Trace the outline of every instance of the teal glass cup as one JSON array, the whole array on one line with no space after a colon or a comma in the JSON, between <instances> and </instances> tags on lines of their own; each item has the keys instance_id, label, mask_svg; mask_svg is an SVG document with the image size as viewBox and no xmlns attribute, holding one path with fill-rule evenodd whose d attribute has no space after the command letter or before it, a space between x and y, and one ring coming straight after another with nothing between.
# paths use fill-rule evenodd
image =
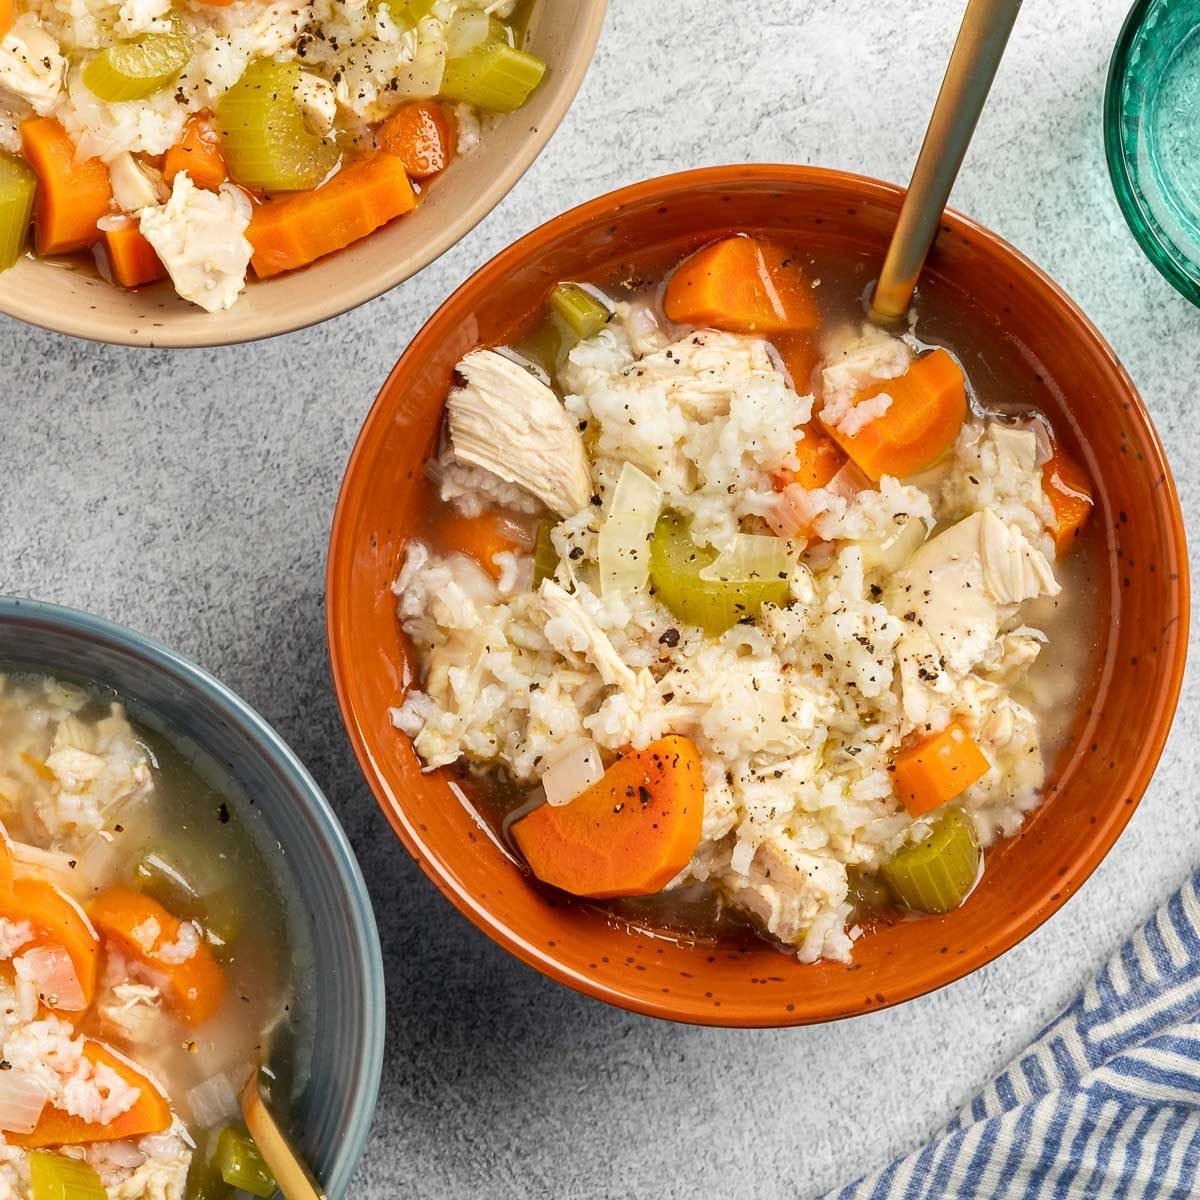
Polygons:
<instances>
[{"instance_id":1,"label":"teal glass cup","mask_svg":"<svg viewBox=\"0 0 1200 1200\"><path fill-rule=\"evenodd\" d=\"M1137 0L1128 16L1112 56L1105 95L1104 131L1107 162L1120 207L1133 234L1153 264L1192 303L1200 306L1200 0Z\"/></svg>"}]
</instances>

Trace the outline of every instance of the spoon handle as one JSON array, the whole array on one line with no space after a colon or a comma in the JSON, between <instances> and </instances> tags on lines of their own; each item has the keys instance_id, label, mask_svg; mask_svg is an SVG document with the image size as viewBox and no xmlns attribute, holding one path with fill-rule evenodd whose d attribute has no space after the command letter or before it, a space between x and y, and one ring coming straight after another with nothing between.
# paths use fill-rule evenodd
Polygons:
<instances>
[{"instance_id":1,"label":"spoon handle","mask_svg":"<svg viewBox=\"0 0 1200 1200\"><path fill-rule=\"evenodd\" d=\"M996 72L1021 5L1021 0L969 0L882 270L872 301L875 316L892 321L905 313Z\"/></svg>"}]
</instances>

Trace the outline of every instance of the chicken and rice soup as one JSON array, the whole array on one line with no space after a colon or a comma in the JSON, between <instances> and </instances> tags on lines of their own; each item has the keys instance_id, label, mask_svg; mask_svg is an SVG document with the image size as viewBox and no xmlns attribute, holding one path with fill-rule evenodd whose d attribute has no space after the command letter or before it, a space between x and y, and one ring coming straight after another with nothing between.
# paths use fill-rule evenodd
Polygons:
<instances>
[{"instance_id":1,"label":"chicken and rice soup","mask_svg":"<svg viewBox=\"0 0 1200 1200\"><path fill-rule=\"evenodd\" d=\"M516 346L474 349L459 363L440 448L428 465L431 510L424 535L408 544L394 587L401 625L414 647L417 678L392 715L427 770L454 768L514 854L543 882L643 922L706 927L706 917L745 923L807 960L850 958L854 941L874 922L909 912L942 913L964 902L984 869L984 850L1016 832L1042 799L1049 763L1088 668L1079 567L1089 557L1081 533L1092 503L1089 481L1040 412L978 397L952 347L924 341L923 316L892 332L865 321L857 293L837 286L838 263L818 263L767 239L738 236L701 248L661 281L557 285L544 323Z\"/></svg>"},{"instance_id":2,"label":"chicken and rice soup","mask_svg":"<svg viewBox=\"0 0 1200 1200\"><path fill-rule=\"evenodd\" d=\"M273 1102L286 1111L293 1099L301 1022L294 995L297 966L276 872L261 853L233 798L206 782L191 754L148 729L133 726L113 695L43 676L12 674L0 677L0 1080L0 1199L17 1200L216 1200L237 1195L271 1196L276 1185L240 1120L238 1096L260 1054L271 1060Z\"/></svg>"},{"instance_id":3,"label":"chicken and rice soup","mask_svg":"<svg viewBox=\"0 0 1200 1200\"><path fill-rule=\"evenodd\" d=\"M520 47L523 13L517 0L9 0L0 0L0 271L13 265L23 251L31 221L38 255L93 254L102 273L118 286L134 287L168 277L179 295L211 312L229 308L242 292L249 268L261 279L303 266L407 213L454 156L474 149L493 114L519 109L541 80L546 64Z\"/></svg>"}]
</instances>

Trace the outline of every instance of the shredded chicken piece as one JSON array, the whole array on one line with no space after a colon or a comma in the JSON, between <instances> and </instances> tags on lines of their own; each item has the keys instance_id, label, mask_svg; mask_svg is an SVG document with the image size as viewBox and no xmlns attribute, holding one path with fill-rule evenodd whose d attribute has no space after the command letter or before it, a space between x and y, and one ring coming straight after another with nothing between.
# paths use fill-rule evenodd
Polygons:
<instances>
[{"instance_id":1,"label":"shredded chicken piece","mask_svg":"<svg viewBox=\"0 0 1200 1200\"><path fill-rule=\"evenodd\" d=\"M556 636L547 631L548 640L560 647L564 644L571 650L588 658L596 668L605 684L633 692L637 687L637 677L628 665L620 658L608 636L584 610L577 599L551 579L542 580L539 596L548 621L560 624Z\"/></svg>"},{"instance_id":2,"label":"shredded chicken piece","mask_svg":"<svg viewBox=\"0 0 1200 1200\"><path fill-rule=\"evenodd\" d=\"M450 393L447 404L451 440L456 458L484 469L538 497L546 506L561 516L573 515L590 502L591 482L586 453L577 426L554 392L519 365L492 350L475 350L464 358L457 368L468 382Z\"/></svg>"}]
</instances>

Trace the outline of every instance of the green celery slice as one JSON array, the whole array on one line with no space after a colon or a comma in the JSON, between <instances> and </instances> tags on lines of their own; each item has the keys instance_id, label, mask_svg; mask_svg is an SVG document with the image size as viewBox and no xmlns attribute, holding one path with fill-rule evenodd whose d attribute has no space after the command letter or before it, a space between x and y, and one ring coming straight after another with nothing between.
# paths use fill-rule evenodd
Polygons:
<instances>
[{"instance_id":1,"label":"green celery slice","mask_svg":"<svg viewBox=\"0 0 1200 1200\"><path fill-rule=\"evenodd\" d=\"M98 98L107 102L118 102L143 99L169 86L191 59L192 47L187 38L177 33L152 33L110 45L84 67L82 74L83 82Z\"/></svg>"},{"instance_id":2,"label":"green celery slice","mask_svg":"<svg viewBox=\"0 0 1200 1200\"><path fill-rule=\"evenodd\" d=\"M788 579L708 580L701 578L701 572L717 558L717 551L712 547L696 545L691 538L689 524L677 512L666 512L659 519L651 542L650 581L657 596L680 621L701 627L709 636L718 636L740 621L757 617L764 604L786 605L788 597Z\"/></svg>"},{"instance_id":3,"label":"green celery slice","mask_svg":"<svg viewBox=\"0 0 1200 1200\"><path fill-rule=\"evenodd\" d=\"M97 1172L88 1164L75 1159L42 1151L33 1151L29 1157L33 1200L108 1200L108 1195Z\"/></svg>"},{"instance_id":4,"label":"green celery slice","mask_svg":"<svg viewBox=\"0 0 1200 1200\"><path fill-rule=\"evenodd\" d=\"M510 112L520 108L540 82L546 70L546 64L534 56L503 43L490 43L463 56L447 60L441 95L490 111Z\"/></svg>"},{"instance_id":5,"label":"green celery slice","mask_svg":"<svg viewBox=\"0 0 1200 1200\"><path fill-rule=\"evenodd\" d=\"M551 535L556 523L548 520L542 520L538 525L535 539L533 575L533 588L538 588L544 579L554 578L558 564L558 553L554 546Z\"/></svg>"},{"instance_id":6,"label":"green celery slice","mask_svg":"<svg viewBox=\"0 0 1200 1200\"><path fill-rule=\"evenodd\" d=\"M229 1126L222 1130L218 1140L216 1159L222 1178L229 1186L263 1198L272 1196L276 1189L276 1182L253 1140L245 1130L234 1126Z\"/></svg>"},{"instance_id":7,"label":"green celery slice","mask_svg":"<svg viewBox=\"0 0 1200 1200\"><path fill-rule=\"evenodd\" d=\"M572 283L559 283L551 291L549 297L549 307L562 318L573 332L581 339L591 337L606 325L613 314L600 300L578 284Z\"/></svg>"},{"instance_id":8,"label":"green celery slice","mask_svg":"<svg viewBox=\"0 0 1200 1200\"><path fill-rule=\"evenodd\" d=\"M847 899L854 907L857 919L868 919L881 913L894 906L895 898L886 881L879 875L867 872L856 866L847 867L848 889Z\"/></svg>"},{"instance_id":9,"label":"green celery slice","mask_svg":"<svg viewBox=\"0 0 1200 1200\"><path fill-rule=\"evenodd\" d=\"M265 59L252 62L235 85L216 104L216 114L229 173L233 181L269 192L309 190L319 185L336 165L341 155L335 143L308 130L294 93L302 68L296 63L281 63Z\"/></svg>"},{"instance_id":10,"label":"green celery slice","mask_svg":"<svg viewBox=\"0 0 1200 1200\"><path fill-rule=\"evenodd\" d=\"M911 910L932 914L945 913L959 906L971 892L978 878L982 853L969 819L958 807L951 807L933 824L930 835L923 841L909 845L896 852L883 868L884 877L901 902Z\"/></svg>"},{"instance_id":11,"label":"green celery slice","mask_svg":"<svg viewBox=\"0 0 1200 1200\"><path fill-rule=\"evenodd\" d=\"M15 264L24 249L31 219L37 183L36 173L22 158L0 151L0 271L6 270Z\"/></svg>"}]
</instances>

